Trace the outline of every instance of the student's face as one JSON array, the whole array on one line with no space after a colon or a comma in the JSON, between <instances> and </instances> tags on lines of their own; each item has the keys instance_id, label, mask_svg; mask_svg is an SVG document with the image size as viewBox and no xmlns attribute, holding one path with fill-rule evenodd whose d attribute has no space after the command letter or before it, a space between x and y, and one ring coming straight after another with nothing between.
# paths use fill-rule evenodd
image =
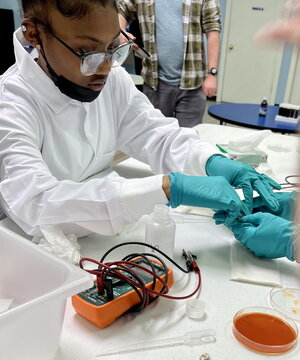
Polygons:
<instances>
[{"instance_id":1,"label":"student's face","mask_svg":"<svg viewBox=\"0 0 300 360\"><path fill-rule=\"evenodd\" d=\"M101 6L95 6L86 16L78 19L74 19L65 17L56 10L49 11L49 22L51 25L51 31L73 49L78 52L87 51L105 51L109 48L115 47L118 43L118 37L120 29L117 12L111 5L105 8ZM110 70L110 64L106 61L98 69L96 74L89 76L82 75L80 69L80 63L81 59L75 55L56 39L52 35L48 33L43 25L37 24L39 34L47 60L50 65L56 73L81 86L89 88L95 91L102 90ZM43 57L40 52L38 63L47 72L47 68Z\"/></svg>"}]
</instances>

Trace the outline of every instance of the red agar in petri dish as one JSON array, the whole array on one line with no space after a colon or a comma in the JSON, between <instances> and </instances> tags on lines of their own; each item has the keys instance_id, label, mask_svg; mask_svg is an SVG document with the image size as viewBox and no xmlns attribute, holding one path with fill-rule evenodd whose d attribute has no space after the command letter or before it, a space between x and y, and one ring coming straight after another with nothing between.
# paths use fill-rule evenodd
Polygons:
<instances>
[{"instance_id":1,"label":"red agar in petri dish","mask_svg":"<svg viewBox=\"0 0 300 360\"><path fill-rule=\"evenodd\" d=\"M238 341L248 348L257 352L266 353L278 354L286 352L293 348L297 341L298 332L297 327L293 321L284 315L277 312L271 309L265 308L248 308L240 311L236 314L233 320L233 333Z\"/></svg>"}]
</instances>

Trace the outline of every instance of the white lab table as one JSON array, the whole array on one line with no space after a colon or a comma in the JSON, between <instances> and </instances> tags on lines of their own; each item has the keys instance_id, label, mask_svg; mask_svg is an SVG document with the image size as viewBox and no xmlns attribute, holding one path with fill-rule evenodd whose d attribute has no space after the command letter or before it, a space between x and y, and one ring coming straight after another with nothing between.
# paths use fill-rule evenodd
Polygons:
<instances>
[{"instance_id":1,"label":"white lab table","mask_svg":"<svg viewBox=\"0 0 300 360\"><path fill-rule=\"evenodd\" d=\"M272 169L275 177L280 183L284 181L285 176L298 174L299 172L300 149L299 136L289 135L284 135L276 133L273 133L266 138L259 144L258 148L264 151L268 154L268 163ZM202 124L196 127L197 133L203 138L215 144L216 143L220 144L228 143L229 140L238 138L250 133L256 132L261 130L257 130L246 128L227 126L221 126L212 124Z\"/></svg>"},{"instance_id":2,"label":"white lab table","mask_svg":"<svg viewBox=\"0 0 300 360\"><path fill-rule=\"evenodd\" d=\"M271 287L230 281L230 254L232 235L224 226L216 226L209 219L207 223L189 223L177 224L175 251L175 257L182 265L181 254L182 248L192 251L199 257L197 261L202 273L202 287L200 296L206 303L206 313L203 319L194 320L185 315L186 300L177 301L160 298L138 314L126 314L106 328L101 329L76 314L69 299L67 304L60 349L53 360L90 360L97 359L94 354L114 347L146 341L151 339L168 338L181 335L189 331L204 329L214 329L217 339L215 343L195 346L179 346L104 357L98 359L125 360L133 360L137 359L150 360L157 359L188 360L199 359L200 354L207 352L212 360L245 360L266 359L266 356L249 351L238 343L233 337L231 330L232 319L235 313L244 307L257 306L269 307L268 297ZM285 175L297 173L295 160L298 156L297 147L297 137L275 134L264 140L263 146L268 153L271 166L277 179L282 182ZM141 224L128 229L117 236L108 237L95 234L79 240L82 255L99 259L105 251L115 244L126 241L143 241L143 228ZM230 138L253 130L213 125L200 125L197 129L202 136L214 142L225 142ZM194 274L187 275L175 270L175 282L169 293L176 295L183 295L192 291L196 283L196 278ZM144 176L151 174L149 167L132 159L128 159L116 166L116 170L127 177ZM284 259L277 259L281 271L282 281L300 287L297 275L299 265ZM267 356L271 359L300 359L299 343L291 352L280 356ZM116 259L120 259L122 255L137 249L128 246L116 251ZM285 152L277 151L281 147ZM300 329L300 322L296 323Z\"/></svg>"}]
</instances>

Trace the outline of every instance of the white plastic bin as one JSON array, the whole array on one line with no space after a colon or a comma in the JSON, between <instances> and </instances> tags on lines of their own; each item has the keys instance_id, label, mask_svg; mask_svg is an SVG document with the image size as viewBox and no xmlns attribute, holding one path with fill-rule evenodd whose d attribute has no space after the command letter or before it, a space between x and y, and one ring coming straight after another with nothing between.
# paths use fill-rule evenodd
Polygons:
<instances>
[{"instance_id":1,"label":"white plastic bin","mask_svg":"<svg viewBox=\"0 0 300 360\"><path fill-rule=\"evenodd\" d=\"M93 284L91 275L77 267L46 252L33 243L9 230L0 227L0 297L14 299L11 308L0 315L0 360L48 360L52 359L59 345L67 297L91 287Z\"/></svg>"}]
</instances>

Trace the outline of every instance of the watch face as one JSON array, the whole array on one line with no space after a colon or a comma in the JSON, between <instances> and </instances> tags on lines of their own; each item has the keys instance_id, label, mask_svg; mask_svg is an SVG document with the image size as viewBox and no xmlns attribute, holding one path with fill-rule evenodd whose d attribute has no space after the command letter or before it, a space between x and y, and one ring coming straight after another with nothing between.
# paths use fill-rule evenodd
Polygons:
<instances>
[{"instance_id":1,"label":"watch face","mask_svg":"<svg viewBox=\"0 0 300 360\"><path fill-rule=\"evenodd\" d=\"M215 75L217 74L217 69L215 68L211 68L209 71L210 74Z\"/></svg>"}]
</instances>

